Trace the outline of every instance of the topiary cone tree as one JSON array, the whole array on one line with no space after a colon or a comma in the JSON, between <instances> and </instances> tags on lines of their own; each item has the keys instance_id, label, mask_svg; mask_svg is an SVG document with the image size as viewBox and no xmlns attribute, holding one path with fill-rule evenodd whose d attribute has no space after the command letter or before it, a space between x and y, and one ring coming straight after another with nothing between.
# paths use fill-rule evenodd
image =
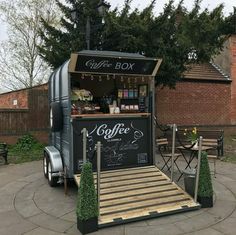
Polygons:
<instances>
[{"instance_id":1,"label":"topiary cone tree","mask_svg":"<svg viewBox=\"0 0 236 235\"><path fill-rule=\"evenodd\" d=\"M86 162L88 163L83 164L82 169L80 180L80 184L78 193L77 208L76 212L77 216L77 227L83 235L84 234L85 234L93 232L98 230L98 209L97 196L94 183L93 173L92 169L92 165L90 162Z\"/></svg>"},{"instance_id":2,"label":"topiary cone tree","mask_svg":"<svg viewBox=\"0 0 236 235\"><path fill-rule=\"evenodd\" d=\"M199 176L198 195L197 199L200 204L201 204L202 208L211 207L213 207L213 189L212 182L209 165L206 152L202 152L201 157L200 172Z\"/></svg>"}]
</instances>

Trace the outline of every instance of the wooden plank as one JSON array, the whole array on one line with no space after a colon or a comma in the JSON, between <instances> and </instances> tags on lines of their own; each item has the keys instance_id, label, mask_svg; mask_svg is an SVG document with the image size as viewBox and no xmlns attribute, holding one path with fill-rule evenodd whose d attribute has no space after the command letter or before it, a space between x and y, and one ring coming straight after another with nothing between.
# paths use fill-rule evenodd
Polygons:
<instances>
[{"instance_id":1,"label":"wooden plank","mask_svg":"<svg viewBox=\"0 0 236 235\"><path fill-rule=\"evenodd\" d=\"M136 202L140 202L140 205L145 201L160 199L166 197L185 195L182 192L177 189L174 189L176 190L161 192L155 192L147 194L145 194L133 195L122 198L106 200L107 201L101 201L100 203L100 207L102 208L120 205L130 204L131 201L132 203L132 204Z\"/></svg>"},{"instance_id":2,"label":"wooden plank","mask_svg":"<svg viewBox=\"0 0 236 235\"><path fill-rule=\"evenodd\" d=\"M125 191L134 191L138 189L145 189L153 187L159 187L167 185L171 185L171 183L166 181L155 181L151 182L147 182L143 183L144 182L138 183L140 184L130 185L131 184L124 186L122 185L118 187L109 188L105 189L101 189L101 195L114 193L119 192L117 193L121 192L121 193Z\"/></svg>"},{"instance_id":3,"label":"wooden plank","mask_svg":"<svg viewBox=\"0 0 236 235\"><path fill-rule=\"evenodd\" d=\"M101 177L101 181L99 182L103 183L112 182L116 183L118 181L124 181L132 179L140 179L144 178L142 179L149 177L162 176L162 174L156 171L152 172L146 172L135 174L135 177L134 174L130 175L126 175L118 176L114 177L112 176L105 178ZM94 177L94 178L96 182L97 177Z\"/></svg>"},{"instance_id":4,"label":"wooden plank","mask_svg":"<svg viewBox=\"0 0 236 235\"><path fill-rule=\"evenodd\" d=\"M135 218L143 216L148 216L150 212L154 212L163 213L168 211L169 212L182 209L182 206L195 207L198 205L192 201L180 201L182 202L174 203L170 203L167 205L163 206L163 205L148 207L141 209L136 209L132 211L124 213L116 213L104 216L101 217L101 221L99 221L99 224L103 224L111 222L113 222L115 218L120 218L124 219L122 220Z\"/></svg>"},{"instance_id":5,"label":"wooden plank","mask_svg":"<svg viewBox=\"0 0 236 235\"><path fill-rule=\"evenodd\" d=\"M103 175L111 173L113 174L117 173L120 174L118 173L123 173L128 171L129 172L135 172L133 173L140 171L152 169L155 169L159 171L158 168L157 168L153 165L149 166L140 167L128 168L115 170L103 171L102 170L102 174L105 174Z\"/></svg>"},{"instance_id":6,"label":"wooden plank","mask_svg":"<svg viewBox=\"0 0 236 235\"><path fill-rule=\"evenodd\" d=\"M111 172L107 173L108 172L101 172L101 178L117 177L129 175L139 174L148 173L155 172L160 173L160 171L157 171L156 168L149 168L147 169L141 169L134 171L133 169L132 171L114 172L115 173ZM95 172L94 176L96 177L97 175Z\"/></svg>"},{"instance_id":7,"label":"wooden plank","mask_svg":"<svg viewBox=\"0 0 236 235\"><path fill-rule=\"evenodd\" d=\"M150 176L146 178L132 179L128 179L125 181L119 181L121 182L117 181L116 183L109 182L107 183L105 182L101 184L101 189L109 188L113 187L124 186L132 184L136 184L141 183L157 181L164 181L166 180L165 177L161 176Z\"/></svg>"},{"instance_id":8,"label":"wooden plank","mask_svg":"<svg viewBox=\"0 0 236 235\"><path fill-rule=\"evenodd\" d=\"M158 187L147 187L139 189L137 188L130 188L134 190L129 190L121 192L120 191L107 194L101 195L101 201L107 200L110 199L116 199L125 197L129 196L133 196L143 194L153 193L158 192L162 192L167 191L174 190L178 189L176 187L170 184L168 185L158 185Z\"/></svg>"},{"instance_id":9,"label":"wooden plank","mask_svg":"<svg viewBox=\"0 0 236 235\"><path fill-rule=\"evenodd\" d=\"M116 205L109 207L100 207L100 211L101 215L104 215L116 212L122 212L129 211L135 209L140 209L144 207L157 206L157 205L166 204L173 202L181 201L186 200L190 200L192 199L188 196L184 195L171 195L171 197L160 198L152 199L145 201L132 202L132 201L129 203L121 205Z\"/></svg>"}]
</instances>

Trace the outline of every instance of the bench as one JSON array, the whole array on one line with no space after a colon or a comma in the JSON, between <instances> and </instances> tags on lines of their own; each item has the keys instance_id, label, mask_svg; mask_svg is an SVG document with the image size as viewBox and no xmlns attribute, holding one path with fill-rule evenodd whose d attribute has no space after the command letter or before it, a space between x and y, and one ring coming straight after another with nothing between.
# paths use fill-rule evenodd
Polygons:
<instances>
[{"instance_id":1,"label":"bench","mask_svg":"<svg viewBox=\"0 0 236 235\"><path fill-rule=\"evenodd\" d=\"M217 155L218 157L223 156L224 152L224 131L222 130L200 130L202 129L198 130L198 135L203 137L203 141L205 146L209 146L217 150Z\"/></svg>"},{"instance_id":2,"label":"bench","mask_svg":"<svg viewBox=\"0 0 236 235\"><path fill-rule=\"evenodd\" d=\"M8 164L7 155L8 157L8 151L7 144L5 143L0 143L0 156L4 158L5 162L5 164Z\"/></svg>"},{"instance_id":3,"label":"bench","mask_svg":"<svg viewBox=\"0 0 236 235\"><path fill-rule=\"evenodd\" d=\"M222 130L209 130L197 129L197 132L198 136L202 136L203 138L203 145L206 146L211 147L217 151L217 156L219 157L223 156L224 150L224 131ZM189 144L189 140L188 142L185 135L184 136L185 130L183 129L179 129L178 132L177 136L178 138L176 139L177 145L181 143L178 143L179 140L183 145ZM172 140L168 138L172 138L171 133L167 133L167 138L170 140ZM188 130L190 129L192 128L188 128Z\"/></svg>"}]
</instances>

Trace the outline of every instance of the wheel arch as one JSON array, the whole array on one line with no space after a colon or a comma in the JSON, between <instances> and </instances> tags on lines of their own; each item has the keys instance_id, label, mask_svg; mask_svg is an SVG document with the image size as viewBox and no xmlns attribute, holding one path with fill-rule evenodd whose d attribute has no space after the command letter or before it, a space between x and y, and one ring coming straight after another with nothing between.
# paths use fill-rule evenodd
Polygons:
<instances>
[{"instance_id":1,"label":"wheel arch","mask_svg":"<svg viewBox=\"0 0 236 235\"><path fill-rule=\"evenodd\" d=\"M52 169L52 172L62 172L63 170L63 163L61 155L59 151L53 146L46 146L44 149L44 151L47 155L48 156L48 160L50 160Z\"/></svg>"}]
</instances>

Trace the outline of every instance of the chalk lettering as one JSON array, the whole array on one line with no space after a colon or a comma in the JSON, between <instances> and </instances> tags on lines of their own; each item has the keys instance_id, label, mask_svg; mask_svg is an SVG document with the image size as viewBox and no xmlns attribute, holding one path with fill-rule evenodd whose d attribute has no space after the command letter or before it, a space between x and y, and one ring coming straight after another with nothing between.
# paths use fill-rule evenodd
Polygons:
<instances>
[{"instance_id":1,"label":"chalk lettering","mask_svg":"<svg viewBox=\"0 0 236 235\"><path fill-rule=\"evenodd\" d=\"M130 132L130 128L126 127L125 129L125 125L122 123L117 123L112 129L108 128L107 124L103 124L97 128L97 135L99 136L103 136L105 140L113 138L117 135L125 135L129 133Z\"/></svg>"}]
</instances>

